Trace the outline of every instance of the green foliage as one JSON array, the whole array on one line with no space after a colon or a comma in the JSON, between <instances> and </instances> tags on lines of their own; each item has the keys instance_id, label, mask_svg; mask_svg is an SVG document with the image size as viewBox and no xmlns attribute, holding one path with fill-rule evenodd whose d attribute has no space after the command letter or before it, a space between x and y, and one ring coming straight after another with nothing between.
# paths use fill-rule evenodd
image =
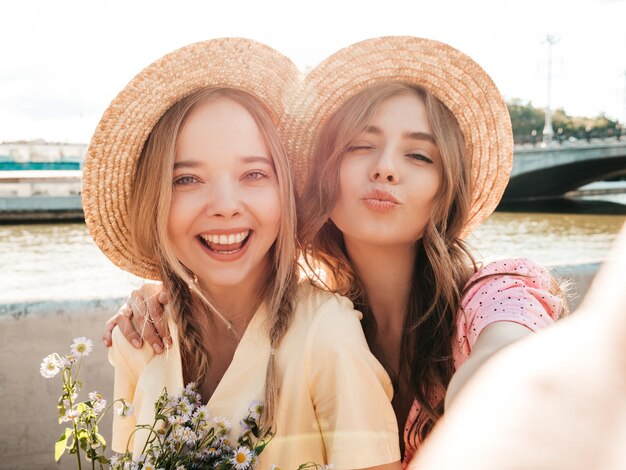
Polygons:
<instances>
[{"instance_id":1,"label":"green foliage","mask_svg":"<svg viewBox=\"0 0 626 470\"><path fill-rule=\"evenodd\" d=\"M609 119L603 114L592 118L586 117L570 116L562 109L555 109L552 114L552 120L554 132L554 139L561 142L569 139L586 140L624 135L623 125L616 120ZM535 108L530 102L524 103L518 99L513 99L507 105L512 123L515 144L534 143L541 141L545 120L545 111L541 108Z\"/></svg>"}]
</instances>

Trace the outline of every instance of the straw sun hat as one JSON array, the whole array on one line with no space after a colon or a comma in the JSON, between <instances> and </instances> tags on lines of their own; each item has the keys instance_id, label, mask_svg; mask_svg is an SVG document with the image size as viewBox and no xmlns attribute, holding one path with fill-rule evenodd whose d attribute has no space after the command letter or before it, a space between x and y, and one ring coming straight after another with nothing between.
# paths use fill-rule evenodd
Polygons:
<instances>
[{"instance_id":1,"label":"straw sun hat","mask_svg":"<svg viewBox=\"0 0 626 470\"><path fill-rule=\"evenodd\" d=\"M128 206L137 163L145 142L155 124L172 105L195 91L207 87L226 87L248 92L264 104L277 124L290 158L297 192L301 195L310 174L311 158L316 140L326 120L350 97L368 87L382 82L399 81L424 87L445 104L455 115L465 139L467 156L471 163L472 203L469 220L464 231L465 236L488 217L498 204L507 184L512 165L513 141L510 120L506 105L496 86L484 70L468 56L450 46L433 40L411 37L383 37L363 41L343 49L326 59L302 80L296 68L290 60L269 47L251 40L237 38L215 39L186 46L167 55L145 68L121 91L105 112L97 127L85 158L83 173L83 206L86 224L97 245L116 265L141 277L158 280L159 270L155 260L142 258L133 248L129 231Z\"/></svg>"},{"instance_id":2,"label":"straw sun hat","mask_svg":"<svg viewBox=\"0 0 626 470\"><path fill-rule=\"evenodd\" d=\"M325 122L347 99L366 88L383 82L398 81L421 86L429 91L451 110L458 122L465 139L466 155L470 159L472 196L471 211L462 235L467 235L491 214L499 202L508 182L513 159L513 139L510 119L506 105L496 86L484 70L471 58L449 45L429 39L399 36L375 38L356 43L337 52L325 60L307 75L295 98L291 99L280 126L282 135L296 178L296 191L301 195L308 180L315 143Z\"/></svg>"},{"instance_id":3,"label":"straw sun hat","mask_svg":"<svg viewBox=\"0 0 626 470\"><path fill-rule=\"evenodd\" d=\"M94 133L84 161L82 198L86 224L96 244L113 263L125 270L144 278L159 279L159 270L155 260L143 258L134 250L129 230L129 202L138 159L152 129L167 110L178 101L194 92L207 87L225 87L247 92L264 104L277 125L288 98L299 84L299 73L292 61L269 47L251 40L238 38L224 38L195 43L166 55L143 70L121 91L106 110Z\"/></svg>"}]
</instances>

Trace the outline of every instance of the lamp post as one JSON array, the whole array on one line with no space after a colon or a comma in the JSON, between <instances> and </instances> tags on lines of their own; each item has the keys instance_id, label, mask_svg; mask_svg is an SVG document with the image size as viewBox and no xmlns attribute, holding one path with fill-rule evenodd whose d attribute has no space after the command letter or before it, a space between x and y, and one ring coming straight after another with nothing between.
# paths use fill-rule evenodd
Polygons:
<instances>
[{"instance_id":1,"label":"lamp post","mask_svg":"<svg viewBox=\"0 0 626 470\"><path fill-rule=\"evenodd\" d=\"M547 103L545 113L545 122L542 136L544 145L548 145L553 141L554 133L552 125L551 98L552 65L552 46L560 41L555 35L547 35L545 40L543 43L548 43L548 64L547 87Z\"/></svg>"}]
</instances>

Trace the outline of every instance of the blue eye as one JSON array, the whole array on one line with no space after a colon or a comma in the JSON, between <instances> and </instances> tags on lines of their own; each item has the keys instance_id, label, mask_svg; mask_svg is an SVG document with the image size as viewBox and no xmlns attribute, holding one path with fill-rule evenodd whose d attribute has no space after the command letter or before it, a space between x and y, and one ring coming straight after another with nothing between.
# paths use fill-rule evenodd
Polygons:
<instances>
[{"instance_id":1,"label":"blue eye","mask_svg":"<svg viewBox=\"0 0 626 470\"><path fill-rule=\"evenodd\" d=\"M195 176L189 175L182 175L173 179L173 185L175 186L188 185L193 183L198 182L198 180Z\"/></svg>"}]
</instances>

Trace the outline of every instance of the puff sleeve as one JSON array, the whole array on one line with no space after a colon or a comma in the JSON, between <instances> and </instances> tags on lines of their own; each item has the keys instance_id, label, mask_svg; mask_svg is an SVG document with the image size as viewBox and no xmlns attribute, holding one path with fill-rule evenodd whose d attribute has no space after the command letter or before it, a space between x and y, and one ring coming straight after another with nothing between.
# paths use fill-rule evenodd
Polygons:
<instances>
[{"instance_id":1,"label":"puff sleeve","mask_svg":"<svg viewBox=\"0 0 626 470\"><path fill-rule=\"evenodd\" d=\"M353 309L352 303L343 297L337 296L328 300L321 306L311 327L305 346L305 366L309 380L309 391L321 431L328 462L334 464L335 469L354 468L363 468L400 461L397 424L391 403L393 388L388 374L369 350L360 322L361 314Z\"/></svg>"},{"instance_id":2,"label":"puff sleeve","mask_svg":"<svg viewBox=\"0 0 626 470\"><path fill-rule=\"evenodd\" d=\"M509 321L523 325L533 331L549 326L557 320L563 306L563 299L550 293L551 276L546 269L527 259L507 259L488 264L475 273L468 282L466 292L462 300L457 322L457 347L454 352L455 367L459 367L464 358L468 357L481 331L490 324L499 321Z\"/></svg>"}]
</instances>

